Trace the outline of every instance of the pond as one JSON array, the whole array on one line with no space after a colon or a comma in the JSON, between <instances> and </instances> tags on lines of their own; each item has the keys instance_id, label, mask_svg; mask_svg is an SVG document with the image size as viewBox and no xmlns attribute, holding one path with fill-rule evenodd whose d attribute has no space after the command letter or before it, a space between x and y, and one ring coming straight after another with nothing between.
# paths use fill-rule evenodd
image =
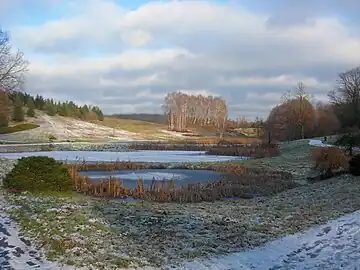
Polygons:
<instances>
[{"instance_id":1,"label":"pond","mask_svg":"<svg viewBox=\"0 0 360 270\"><path fill-rule=\"evenodd\" d=\"M87 176L93 180L107 179L111 176L121 179L125 187L130 188L136 188L138 179L142 179L144 183L144 187L150 187L153 179L157 181L161 181L164 179L167 181L174 180L176 186L181 186L203 182L216 181L221 179L221 177L225 174L209 170L201 170L179 169L143 169L139 170L128 170L106 171L81 171L79 175Z\"/></svg>"},{"instance_id":2,"label":"pond","mask_svg":"<svg viewBox=\"0 0 360 270\"><path fill-rule=\"evenodd\" d=\"M139 151L125 152L117 152L95 151L55 151L33 152L2 153L0 153L0 158L19 159L17 158L32 156L46 156L51 157L57 160L77 161L81 160L90 161L104 161L108 162L115 161L149 162L169 163L194 162L215 162L247 159L245 157L231 156L227 156L205 155L205 151L172 151L150 150L137 150Z\"/></svg>"}]
</instances>

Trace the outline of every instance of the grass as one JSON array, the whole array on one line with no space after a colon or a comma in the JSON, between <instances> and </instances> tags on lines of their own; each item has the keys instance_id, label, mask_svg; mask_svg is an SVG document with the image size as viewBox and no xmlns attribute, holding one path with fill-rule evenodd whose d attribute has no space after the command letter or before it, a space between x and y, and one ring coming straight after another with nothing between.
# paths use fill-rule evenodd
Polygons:
<instances>
[{"instance_id":1,"label":"grass","mask_svg":"<svg viewBox=\"0 0 360 270\"><path fill-rule=\"evenodd\" d=\"M34 129L40 126L35 124L29 123L22 123L24 124L20 124L13 126L4 127L0 127L0 134L7 134L22 131Z\"/></svg>"},{"instance_id":2,"label":"grass","mask_svg":"<svg viewBox=\"0 0 360 270\"><path fill-rule=\"evenodd\" d=\"M130 267L133 263L126 255L118 253L110 248L110 242L114 237L117 232L105 224L98 216L94 215L89 204L97 202L94 200L90 200L64 193L46 193L41 194L25 194L21 196L7 195L7 200L13 205L18 205L10 210L8 212L20 227L20 232L25 235L35 239L34 245L38 248L42 247L48 260L55 261L78 267L82 267L91 265L97 269L105 269L105 265L113 267L110 269L118 269L115 267ZM103 252L106 245L108 253Z\"/></svg>"},{"instance_id":3,"label":"grass","mask_svg":"<svg viewBox=\"0 0 360 270\"><path fill-rule=\"evenodd\" d=\"M107 126L112 128L125 130L131 132L151 135L160 133L159 131L164 129L166 130L167 129L167 125L158 124L139 120L123 119L114 118L110 117L106 117L105 116L104 121L95 121L96 124L99 124Z\"/></svg>"}]
</instances>

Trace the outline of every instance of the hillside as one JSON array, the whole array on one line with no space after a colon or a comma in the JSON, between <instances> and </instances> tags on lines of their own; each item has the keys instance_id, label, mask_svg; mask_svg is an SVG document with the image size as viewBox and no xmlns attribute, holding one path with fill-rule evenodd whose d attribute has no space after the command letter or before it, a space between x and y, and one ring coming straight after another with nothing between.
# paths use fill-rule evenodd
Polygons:
<instances>
[{"instance_id":1,"label":"hillside","mask_svg":"<svg viewBox=\"0 0 360 270\"><path fill-rule=\"evenodd\" d=\"M137 120L155 123L158 124L166 124L167 122L167 117L163 114L152 114L141 113L137 114L114 114L109 117L121 119L136 120Z\"/></svg>"},{"instance_id":2,"label":"hillside","mask_svg":"<svg viewBox=\"0 0 360 270\"><path fill-rule=\"evenodd\" d=\"M54 136L57 141L123 141L156 140L164 140L185 137L181 134L167 131L167 126L144 121L124 119L118 119L110 117L105 117L103 121L94 120L90 121L85 121L73 118L60 116L50 116L42 111L36 110L36 118L32 118L26 117L22 123L32 123L40 126L34 129L5 134L0 134L0 141L21 142L42 142L49 141L49 136ZM10 124L15 125L15 123Z\"/></svg>"}]
</instances>

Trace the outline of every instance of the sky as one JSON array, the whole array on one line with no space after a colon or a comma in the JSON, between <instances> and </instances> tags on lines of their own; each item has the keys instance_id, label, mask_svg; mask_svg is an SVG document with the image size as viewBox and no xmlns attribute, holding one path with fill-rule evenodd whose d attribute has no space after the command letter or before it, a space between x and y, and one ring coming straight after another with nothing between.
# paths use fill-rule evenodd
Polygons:
<instances>
[{"instance_id":1,"label":"sky","mask_svg":"<svg viewBox=\"0 0 360 270\"><path fill-rule=\"evenodd\" d=\"M301 81L315 100L326 101L328 92L335 87L339 73L360 65L360 0L220 0L208 1L196 0L171 1L111 0L0 0L0 27L11 32L13 46L23 51L30 63L25 90L33 94L40 94L60 100L72 100L80 104L92 104L98 106L106 113L159 113L166 92L181 91L191 94L215 95L224 97L229 107L230 118L242 117L253 118L257 116L266 118L271 108L279 103L281 95Z\"/></svg>"}]
</instances>

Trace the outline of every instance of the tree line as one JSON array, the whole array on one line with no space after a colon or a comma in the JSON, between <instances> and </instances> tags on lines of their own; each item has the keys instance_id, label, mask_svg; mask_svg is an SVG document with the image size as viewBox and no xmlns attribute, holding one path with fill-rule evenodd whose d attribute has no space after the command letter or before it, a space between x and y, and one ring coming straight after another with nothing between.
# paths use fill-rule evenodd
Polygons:
<instances>
[{"instance_id":1,"label":"tree line","mask_svg":"<svg viewBox=\"0 0 360 270\"><path fill-rule=\"evenodd\" d=\"M23 121L25 116L35 117L35 109L45 111L48 115L52 116L57 114L62 116L78 118L84 120L98 120L102 121L104 117L102 112L99 107L87 105L81 106L75 104L71 101L61 102L57 102L52 99L46 99L40 95L33 96L23 92L23 88L25 81L25 76L28 69L29 62L24 58L24 54L20 50L14 51L11 42L10 36L8 32L4 31L0 27L0 126L7 126L10 120L17 122Z\"/></svg>"},{"instance_id":2,"label":"tree line","mask_svg":"<svg viewBox=\"0 0 360 270\"><path fill-rule=\"evenodd\" d=\"M282 141L287 140L293 140L319 136L323 136L356 131L360 130L360 66L340 73L335 88L328 93L328 102L313 102L311 98L312 96L304 84L300 82L295 88L288 91L283 95L280 103L272 109L267 119L264 123L264 127L269 135L274 139Z\"/></svg>"},{"instance_id":3,"label":"tree line","mask_svg":"<svg viewBox=\"0 0 360 270\"><path fill-rule=\"evenodd\" d=\"M174 131L179 131L181 132L186 131L186 127L190 124L195 125L203 125L201 126L211 125L216 126L221 138L226 130L228 114L228 108L226 102L220 97L197 95L191 95L180 92L173 92L167 94L164 100L163 109L168 118L168 129Z\"/></svg>"},{"instance_id":4,"label":"tree line","mask_svg":"<svg viewBox=\"0 0 360 270\"><path fill-rule=\"evenodd\" d=\"M16 122L20 122L24 120L25 116L31 117L35 117L35 110L40 110L51 116L58 115L66 117L70 117L88 121L95 120L103 121L104 117L100 108L96 106L84 105L80 106L71 101L59 102L52 99L46 99L40 95L33 96L27 93L15 91L8 92L0 91L0 126L8 126L10 120Z\"/></svg>"}]
</instances>

